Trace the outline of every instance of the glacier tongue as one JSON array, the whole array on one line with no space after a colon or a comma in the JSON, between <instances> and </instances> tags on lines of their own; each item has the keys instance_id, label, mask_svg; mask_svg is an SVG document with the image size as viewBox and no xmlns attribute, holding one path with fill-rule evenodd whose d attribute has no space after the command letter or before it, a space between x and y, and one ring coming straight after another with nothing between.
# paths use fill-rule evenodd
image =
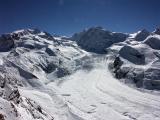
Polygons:
<instances>
[{"instance_id":1,"label":"glacier tongue","mask_svg":"<svg viewBox=\"0 0 160 120\"><path fill-rule=\"evenodd\" d=\"M78 115L81 119L94 120L158 120L160 116L159 113L160 105L160 97L155 95L152 95L148 93L141 92L132 88L131 88L120 82L115 79L108 70L107 65L107 61L106 57L98 58L94 61L94 68L90 71L83 70L83 69L78 71L72 75L66 78L66 82L63 83L59 85L59 94L61 94L67 103L71 110L71 112L78 114ZM51 89L53 85L53 83L52 82L48 85Z\"/></svg>"}]
</instances>

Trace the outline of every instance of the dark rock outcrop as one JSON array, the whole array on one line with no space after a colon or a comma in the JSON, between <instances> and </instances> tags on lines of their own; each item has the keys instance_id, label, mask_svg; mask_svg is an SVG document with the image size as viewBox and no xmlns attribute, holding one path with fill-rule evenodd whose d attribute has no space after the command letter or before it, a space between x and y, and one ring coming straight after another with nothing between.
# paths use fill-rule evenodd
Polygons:
<instances>
[{"instance_id":1,"label":"dark rock outcrop","mask_svg":"<svg viewBox=\"0 0 160 120\"><path fill-rule=\"evenodd\" d=\"M14 47L14 41L10 35L11 34L4 34L0 36L0 52L6 52L10 50Z\"/></svg>"},{"instance_id":2,"label":"dark rock outcrop","mask_svg":"<svg viewBox=\"0 0 160 120\"><path fill-rule=\"evenodd\" d=\"M135 64L141 65L145 64L145 58L144 54L141 53L136 49L130 46L124 46L124 48L123 46L119 52L120 56L124 58L125 59L126 59L131 62Z\"/></svg>"},{"instance_id":3,"label":"dark rock outcrop","mask_svg":"<svg viewBox=\"0 0 160 120\"><path fill-rule=\"evenodd\" d=\"M152 48L158 50L160 50L160 38L152 36L148 38L143 42L148 45Z\"/></svg>"},{"instance_id":4,"label":"dark rock outcrop","mask_svg":"<svg viewBox=\"0 0 160 120\"><path fill-rule=\"evenodd\" d=\"M153 33L160 35L160 27L156 29Z\"/></svg>"},{"instance_id":5,"label":"dark rock outcrop","mask_svg":"<svg viewBox=\"0 0 160 120\"><path fill-rule=\"evenodd\" d=\"M93 27L95 28L91 28L86 31L84 31L78 34L76 34L71 38L74 39L76 41L79 46L86 50L90 52L101 53L106 53L106 50L105 49L109 47L114 43L121 42L125 40L128 36L127 34L119 33L113 33L109 31L107 31L103 29L100 27Z\"/></svg>"},{"instance_id":6,"label":"dark rock outcrop","mask_svg":"<svg viewBox=\"0 0 160 120\"><path fill-rule=\"evenodd\" d=\"M146 39L150 34L150 32L144 29L138 33L135 37L135 40L140 41L142 41Z\"/></svg>"}]
</instances>

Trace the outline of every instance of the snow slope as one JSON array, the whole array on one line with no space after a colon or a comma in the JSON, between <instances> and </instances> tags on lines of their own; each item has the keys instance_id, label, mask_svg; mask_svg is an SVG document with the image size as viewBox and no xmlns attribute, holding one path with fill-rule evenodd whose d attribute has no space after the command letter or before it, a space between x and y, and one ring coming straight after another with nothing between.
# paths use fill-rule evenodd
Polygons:
<instances>
[{"instance_id":1,"label":"snow slope","mask_svg":"<svg viewBox=\"0 0 160 120\"><path fill-rule=\"evenodd\" d=\"M141 92L133 88L131 88L113 78L112 74L108 71L106 58L96 58L98 59L94 61L94 67L91 71L81 70L66 78L66 82L63 83L59 85L59 94L61 94L65 100L72 111L78 115L81 119L88 120L159 120L160 118L160 96L153 95L148 93ZM50 83L48 87L52 88L53 83Z\"/></svg>"}]
</instances>

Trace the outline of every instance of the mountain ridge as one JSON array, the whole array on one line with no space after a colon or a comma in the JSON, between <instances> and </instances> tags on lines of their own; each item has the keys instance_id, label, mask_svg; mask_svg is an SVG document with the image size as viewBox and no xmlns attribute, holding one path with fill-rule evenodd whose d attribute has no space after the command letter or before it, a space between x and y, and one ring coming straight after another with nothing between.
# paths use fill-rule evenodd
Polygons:
<instances>
[{"instance_id":1,"label":"mountain ridge","mask_svg":"<svg viewBox=\"0 0 160 120\"><path fill-rule=\"evenodd\" d=\"M133 34L111 32L100 27L94 27L76 34L69 38L58 36L53 36L46 32L36 29L24 29L13 32L9 34L4 34L0 36L0 108L0 119L9 120L32 120L36 119L51 120L101 120L105 119L109 120L113 119L120 120L124 119L129 120L138 119L136 120L156 119L155 115L160 119L159 112L156 110L159 109L159 95L152 93L152 91L159 93L160 85L160 68L159 70L160 62L160 37L158 29L151 33L146 30L143 30ZM153 101L146 107L146 101L150 101L152 97ZM131 97L129 93L136 93L135 98ZM134 113L134 106L137 106L137 111ZM146 97L144 93L137 90L146 91ZM107 111L113 111L110 115ZM123 102L122 97L127 100ZM132 101L131 98L136 100L136 102ZM145 117L147 113L149 117ZM102 112L102 109L107 110ZM100 99L102 102L98 103ZM92 104L88 103L89 100ZM137 105L139 103L139 108Z\"/></svg>"}]
</instances>

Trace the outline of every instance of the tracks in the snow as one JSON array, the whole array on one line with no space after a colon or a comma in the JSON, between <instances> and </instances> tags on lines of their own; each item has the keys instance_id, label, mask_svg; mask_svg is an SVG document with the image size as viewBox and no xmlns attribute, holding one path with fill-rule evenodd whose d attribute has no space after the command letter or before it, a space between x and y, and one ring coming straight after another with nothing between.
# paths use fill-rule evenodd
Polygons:
<instances>
[{"instance_id":1,"label":"tracks in the snow","mask_svg":"<svg viewBox=\"0 0 160 120\"><path fill-rule=\"evenodd\" d=\"M151 118L158 117L160 120L160 103L159 96L155 96L148 93L143 93L127 86L115 79L108 70L107 67L107 58L103 56L104 57L96 57L86 62L93 64L93 69L87 72L83 69L78 71L74 74L69 77L68 77L66 81L60 85L60 90L65 100L70 102L74 108L75 112L76 110L80 111L87 116L91 116L86 120L112 120L110 119L119 120L150 120ZM80 116L82 115L77 115Z\"/></svg>"}]
</instances>

